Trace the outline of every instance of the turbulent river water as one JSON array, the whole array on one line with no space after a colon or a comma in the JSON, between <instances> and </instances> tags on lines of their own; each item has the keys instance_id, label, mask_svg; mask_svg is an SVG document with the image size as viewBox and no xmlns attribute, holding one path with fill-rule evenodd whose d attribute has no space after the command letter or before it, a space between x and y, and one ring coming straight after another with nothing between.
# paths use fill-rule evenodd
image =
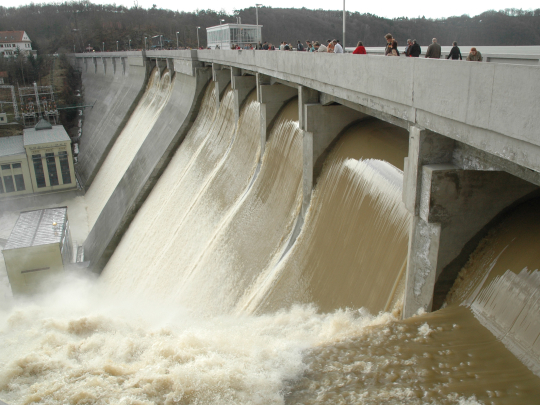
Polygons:
<instances>
[{"instance_id":1,"label":"turbulent river water","mask_svg":"<svg viewBox=\"0 0 540 405\"><path fill-rule=\"evenodd\" d=\"M261 157L259 130L260 109L254 92L245 101L238 122L234 122L233 92L228 88L217 111L213 86L208 87L195 123L127 231L100 277L74 272L45 286L42 294L3 303L0 314L0 398L10 404L452 404L533 404L540 398L540 386L533 359L538 357L538 290L540 203L529 201L503 218L480 244L463 269L442 310L400 321L410 218L401 201L403 159L407 154L407 132L377 121L359 122L343 133L325 161L313 195L311 205L296 241L291 241L302 203L302 141L298 123L298 101L292 98L278 114ZM155 72L134 114L119 137L86 196L89 225L93 223L145 138L169 97L175 79L166 72L161 76ZM507 301L520 310L508 312Z\"/></svg>"}]
</instances>

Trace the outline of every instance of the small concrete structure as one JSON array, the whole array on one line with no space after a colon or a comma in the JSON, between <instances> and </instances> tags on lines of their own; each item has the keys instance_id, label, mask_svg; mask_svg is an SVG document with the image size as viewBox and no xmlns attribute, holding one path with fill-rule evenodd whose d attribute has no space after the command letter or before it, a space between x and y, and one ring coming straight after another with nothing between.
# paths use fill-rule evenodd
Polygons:
<instances>
[{"instance_id":1,"label":"small concrete structure","mask_svg":"<svg viewBox=\"0 0 540 405\"><path fill-rule=\"evenodd\" d=\"M224 49L229 50L236 46L243 48L246 46L251 46L255 47L261 40L261 25L243 24L221 24L221 25L209 27L206 28L207 34L207 46L212 49Z\"/></svg>"},{"instance_id":2,"label":"small concrete structure","mask_svg":"<svg viewBox=\"0 0 540 405\"><path fill-rule=\"evenodd\" d=\"M59 207L46 209L22 212L17 221L3 250L3 254L9 280L13 294L18 295L33 293L48 276L63 273L65 265L72 261L72 244L67 213L67 207Z\"/></svg>"}]
</instances>

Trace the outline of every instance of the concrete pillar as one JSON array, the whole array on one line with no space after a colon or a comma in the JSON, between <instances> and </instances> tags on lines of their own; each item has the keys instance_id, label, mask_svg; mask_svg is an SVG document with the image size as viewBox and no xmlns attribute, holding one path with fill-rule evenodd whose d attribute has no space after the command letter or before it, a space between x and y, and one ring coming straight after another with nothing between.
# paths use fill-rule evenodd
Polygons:
<instances>
[{"instance_id":1,"label":"concrete pillar","mask_svg":"<svg viewBox=\"0 0 540 405\"><path fill-rule=\"evenodd\" d=\"M167 61L165 60L160 59L156 59L156 67L158 68L160 76L164 75L163 74L163 72L167 67Z\"/></svg>"},{"instance_id":2,"label":"concrete pillar","mask_svg":"<svg viewBox=\"0 0 540 405\"><path fill-rule=\"evenodd\" d=\"M264 153L265 147L268 137L270 128L281 108L290 100L298 95L298 92L296 88L280 84L274 84L270 85L270 79L267 75L257 74L256 78L257 82L257 98L260 104L260 118L261 126L260 130L261 138L261 157Z\"/></svg>"},{"instance_id":3,"label":"concrete pillar","mask_svg":"<svg viewBox=\"0 0 540 405\"><path fill-rule=\"evenodd\" d=\"M408 156L405 160L404 169L403 200L407 209L414 215L418 215L421 179L422 175L422 166L427 164L444 163L451 163L455 141L451 139L416 126L409 127L409 151Z\"/></svg>"},{"instance_id":4,"label":"concrete pillar","mask_svg":"<svg viewBox=\"0 0 540 405\"><path fill-rule=\"evenodd\" d=\"M166 61L167 68L171 74L174 72L174 59L172 58L167 58Z\"/></svg>"},{"instance_id":5,"label":"concrete pillar","mask_svg":"<svg viewBox=\"0 0 540 405\"><path fill-rule=\"evenodd\" d=\"M352 123L366 117L366 115L359 112L340 105L324 106L318 103L312 104L301 102L313 99L309 95L302 100L299 99L299 105L303 105L300 121L303 132L303 194L302 215L304 218L309 206L313 187L321 170L323 162L326 156L325 151L343 130ZM303 93L303 89L299 89L299 97Z\"/></svg>"},{"instance_id":6,"label":"concrete pillar","mask_svg":"<svg viewBox=\"0 0 540 405\"><path fill-rule=\"evenodd\" d=\"M117 58L112 57L111 60L112 60L113 74L114 75L116 75L116 68Z\"/></svg>"},{"instance_id":7,"label":"concrete pillar","mask_svg":"<svg viewBox=\"0 0 540 405\"><path fill-rule=\"evenodd\" d=\"M240 69L234 68L231 71L231 85L233 90L234 100L234 104L235 122L238 122L239 117L241 108L246 98L256 86L256 76L241 76L241 72Z\"/></svg>"},{"instance_id":8,"label":"concrete pillar","mask_svg":"<svg viewBox=\"0 0 540 405\"><path fill-rule=\"evenodd\" d=\"M504 172L494 171L463 170L452 164L453 142L439 135L431 133L416 127L411 127L409 156L405 165L403 198L405 205L414 217L411 225L403 316L405 318L412 316L421 308L430 312L436 300L435 310L439 308L458 273L474 249L467 243L483 230L493 218L510 205L538 188L534 185ZM434 297L435 287L439 281L438 295Z\"/></svg>"},{"instance_id":9,"label":"concrete pillar","mask_svg":"<svg viewBox=\"0 0 540 405\"><path fill-rule=\"evenodd\" d=\"M231 75L228 71L223 69L222 65L213 63L212 66L212 79L213 79L216 91L216 108L219 109L220 103L224 94L225 89L231 80Z\"/></svg>"}]
</instances>

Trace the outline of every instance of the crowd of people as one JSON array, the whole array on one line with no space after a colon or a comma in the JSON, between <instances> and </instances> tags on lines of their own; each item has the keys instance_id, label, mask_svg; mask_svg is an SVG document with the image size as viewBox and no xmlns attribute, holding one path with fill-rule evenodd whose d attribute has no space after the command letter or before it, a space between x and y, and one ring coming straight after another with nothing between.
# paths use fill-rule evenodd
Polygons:
<instances>
[{"instance_id":1,"label":"crowd of people","mask_svg":"<svg viewBox=\"0 0 540 405\"><path fill-rule=\"evenodd\" d=\"M318 41L314 41L306 40L304 45L299 39L294 46L290 43L283 41L278 45L266 42L262 43L261 42L254 48L252 47L248 49L269 50L291 51L295 50L297 51L316 52L339 53L344 53L343 48L339 40L335 39L332 40L328 39L325 46L324 41L322 44ZM232 48L235 49L240 49L238 48Z\"/></svg>"},{"instance_id":2,"label":"crowd of people","mask_svg":"<svg viewBox=\"0 0 540 405\"><path fill-rule=\"evenodd\" d=\"M332 40L328 39L325 44L324 42L306 40L304 45L299 39L294 47L291 43L283 41L277 46L267 42L257 44L256 46L251 45L247 45L242 48L238 45L234 45L231 49L246 49L269 50L312 52L338 53L344 53L344 49L339 40L335 39ZM398 47L398 43L391 33L384 35L387 42L384 54L387 56L401 56ZM405 56L410 57L420 57L422 50L416 39L408 39L404 52ZM442 54L441 47L438 43L436 38L433 38L425 53L425 58L440 59ZM454 40L452 48L446 59L455 60L462 60L461 51ZM482 61L482 55L474 46L470 51L466 59L468 61ZM352 53L361 55L367 53L362 41L359 41L356 47Z\"/></svg>"},{"instance_id":3,"label":"crowd of people","mask_svg":"<svg viewBox=\"0 0 540 405\"><path fill-rule=\"evenodd\" d=\"M436 59L440 59L442 52L441 47L436 38L433 38L431 43L428 47L425 54L425 58ZM405 50L405 56L410 57L419 57L421 54L421 48L416 39L412 40L408 38ZM385 35L387 41L387 45L385 49L385 56L400 56L397 42L390 33ZM456 41L454 41L451 50L445 59L456 60L462 60L461 52ZM466 59L468 61L482 61L482 54L474 47L472 47Z\"/></svg>"}]
</instances>

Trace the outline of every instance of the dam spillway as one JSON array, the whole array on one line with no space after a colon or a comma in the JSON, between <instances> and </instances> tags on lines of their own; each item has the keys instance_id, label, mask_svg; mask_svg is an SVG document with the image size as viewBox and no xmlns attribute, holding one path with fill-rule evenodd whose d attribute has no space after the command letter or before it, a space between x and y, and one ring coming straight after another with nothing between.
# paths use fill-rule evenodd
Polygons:
<instances>
[{"instance_id":1,"label":"dam spillway","mask_svg":"<svg viewBox=\"0 0 540 405\"><path fill-rule=\"evenodd\" d=\"M364 106L355 112L327 95L289 85L238 67L188 66L189 58L125 61L129 68L143 68L150 83L153 69L173 72L171 93L154 122L131 153L121 177L96 219L90 238L93 247L105 240L108 247L88 251L101 254L114 246L97 280L85 276L64 280L56 290L2 313L1 339L7 343L0 351L0 397L12 403L102 402L107 401L170 403L391 403L532 403L539 393L534 361L536 354L535 287L514 308L525 308L525 317L499 306L512 291L526 292L521 284L534 285L539 258L522 252L537 252L535 184L496 170L474 172L470 166L486 164L488 158L462 144L421 128L410 129L369 117ZM444 289L444 280L451 280L451 296L444 295L443 309L400 321L408 290L421 293L430 277L421 278L406 265L412 256L426 273L434 254L449 263L432 282L431 290ZM463 198L478 205L488 220L456 230L451 220ZM89 187L87 197L110 169L103 162ZM477 240L464 260L457 260L471 233ZM144 85L144 93L131 99L136 112L152 89ZM502 180L506 193L495 202L490 200ZM306 184L311 181L315 189L306 209ZM418 195L407 194L412 181L418 182ZM491 208L476 196L486 189ZM434 235L439 235L441 249L435 250ZM121 129L112 149L125 135ZM455 244L449 236L464 238ZM507 171L520 171L508 163ZM117 243L111 241L121 227Z\"/></svg>"}]
</instances>

